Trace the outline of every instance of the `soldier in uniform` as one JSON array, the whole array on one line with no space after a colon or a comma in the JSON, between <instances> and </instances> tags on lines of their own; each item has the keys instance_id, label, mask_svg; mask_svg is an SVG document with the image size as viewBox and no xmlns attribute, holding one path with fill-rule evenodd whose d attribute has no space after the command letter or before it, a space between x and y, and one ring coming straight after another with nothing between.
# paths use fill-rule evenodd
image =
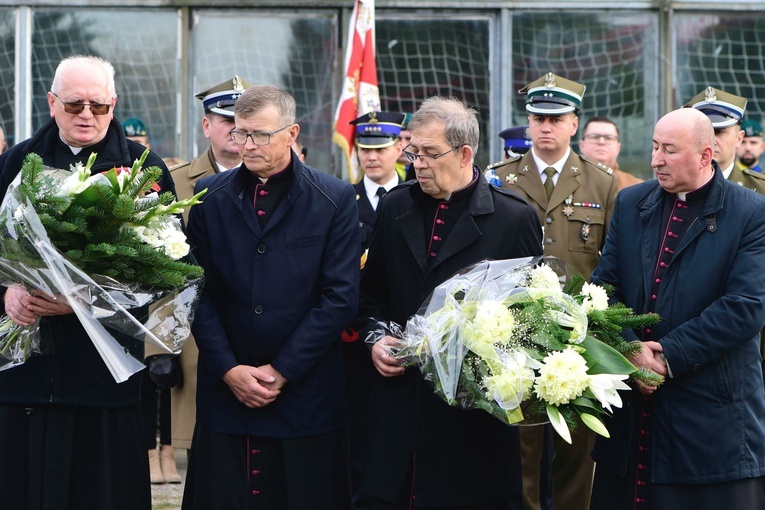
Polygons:
<instances>
[{"instance_id":1,"label":"soldier in uniform","mask_svg":"<svg viewBox=\"0 0 765 510\"><path fill-rule=\"evenodd\" d=\"M242 163L237 147L232 141L229 133L234 127L234 105L237 99L250 84L239 76L235 77L197 94L196 98L202 101L205 113L202 122L204 134L210 141L210 147L197 158L188 163L171 168L171 173L179 199L187 199L192 197L195 183L204 177L238 167ZM190 449L194 426L198 349L192 335L184 344L182 352L178 358L183 374L183 384L173 388L171 397L172 417L172 440L174 448ZM188 221L188 209L183 213L184 221Z\"/></svg>"},{"instance_id":2,"label":"soldier in uniform","mask_svg":"<svg viewBox=\"0 0 765 510\"><path fill-rule=\"evenodd\" d=\"M376 210L380 199L391 189L404 181L396 170L397 159L401 156L403 147L400 136L405 115L400 113L372 112L359 117L350 123L356 125L356 151L360 169L364 176L361 181L354 185L359 213L359 222L362 232L362 254L369 246L376 216Z\"/></svg>"},{"instance_id":3,"label":"soldier in uniform","mask_svg":"<svg viewBox=\"0 0 765 510\"><path fill-rule=\"evenodd\" d=\"M739 168L735 163L736 152L743 139L745 132L740 128L747 103L747 99L709 86L690 101L683 107L691 107L704 113L711 121L714 129L716 142L714 152L714 158L725 177L732 182L753 190L760 194L765 194L765 176L748 168Z\"/></svg>"},{"instance_id":4,"label":"soldier in uniform","mask_svg":"<svg viewBox=\"0 0 765 510\"><path fill-rule=\"evenodd\" d=\"M737 156L736 163L739 169L749 169L759 173L762 171L759 162L760 157L765 151L765 141L763 138L764 132L760 123L755 120L749 119L742 122L741 129L744 133L743 140L737 151Z\"/></svg>"},{"instance_id":5,"label":"soldier in uniform","mask_svg":"<svg viewBox=\"0 0 765 510\"><path fill-rule=\"evenodd\" d=\"M350 122L356 126L356 152L363 179L354 185L361 232L361 268L363 268L370 243L380 201L385 194L403 181L396 168L397 160L402 154L402 142L400 136L406 114L387 112L370 112ZM354 328L348 328L342 333L344 367L346 378L346 394L348 406L348 424L351 467L351 482L354 500L358 500L361 480L366 459L369 398L376 372L369 361L369 350Z\"/></svg>"},{"instance_id":6,"label":"soldier in uniform","mask_svg":"<svg viewBox=\"0 0 765 510\"><path fill-rule=\"evenodd\" d=\"M525 155L513 158L494 168L504 187L516 191L537 209L543 228L544 254L559 257L588 279L597 264L605 239L618 189L618 182L612 170L580 156L571 149L571 141L578 128L578 114L585 86L550 72L519 91L527 96L526 107L533 146ZM577 428L571 446L555 435L555 453L552 470L554 508L570 510L586 510L589 506L594 464L590 456L595 434L583 425ZM524 509L539 510L540 460L542 456L544 427L520 427L524 486Z\"/></svg>"}]
</instances>

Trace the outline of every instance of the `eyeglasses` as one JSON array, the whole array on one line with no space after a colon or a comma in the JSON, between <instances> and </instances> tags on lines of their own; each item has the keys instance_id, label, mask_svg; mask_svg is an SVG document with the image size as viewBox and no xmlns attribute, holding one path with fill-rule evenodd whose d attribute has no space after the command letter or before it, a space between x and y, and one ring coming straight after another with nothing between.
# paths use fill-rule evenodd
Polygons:
<instances>
[{"instance_id":1,"label":"eyeglasses","mask_svg":"<svg viewBox=\"0 0 765 510\"><path fill-rule=\"evenodd\" d=\"M64 101L55 93L51 92L64 106L64 111L69 114L80 115L84 110L85 106L89 107L92 114L97 116L101 115L105 115L109 113L112 104L93 103L93 102L86 103L81 101L73 102L68 102Z\"/></svg>"},{"instance_id":2,"label":"eyeglasses","mask_svg":"<svg viewBox=\"0 0 765 510\"><path fill-rule=\"evenodd\" d=\"M584 136L584 139L594 143L600 142L601 140L606 144L611 144L615 143L619 141L619 137L615 135L593 134L588 134Z\"/></svg>"},{"instance_id":3,"label":"eyeglasses","mask_svg":"<svg viewBox=\"0 0 765 510\"><path fill-rule=\"evenodd\" d=\"M420 163L425 163L427 158L428 159L436 160L450 153L460 149L463 145L456 146L447 151L440 154L435 155L423 154L417 154L406 150L412 145L410 143L403 151L403 153L408 160L413 163L419 159Z\"/></svg>"},{"instance_id":4,"label":"eyeglasses","mask_svg":"<svg viewBox=\"0 0 765 510\"><path fill-rule=\"evenodd\" d=\"M241 146L246 145L248 138L251 138L253 142L256 146L263 146L269 144L273 135L290 127L293 124L290 124L272 132L255 132L249 133L244 131L234 130L230 130L230 137L233 143Z\"/></svg>"}]
</instances>

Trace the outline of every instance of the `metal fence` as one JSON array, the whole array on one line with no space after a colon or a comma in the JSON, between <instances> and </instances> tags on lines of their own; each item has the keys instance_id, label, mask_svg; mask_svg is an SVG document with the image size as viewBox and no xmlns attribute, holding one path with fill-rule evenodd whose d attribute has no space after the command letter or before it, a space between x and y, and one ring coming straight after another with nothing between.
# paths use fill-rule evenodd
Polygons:
<instances>
[{"instance_id":1,"label":"metal fence","mask_svg":"<svg viewBox=\"0 0 765 510\"><path fill-rule=\"evenodd\" d=\"M524 99L516 90L549 71L586 84L580 124L592 116L605 115L615 119L622 133L622 166L643 177L650 177L651 127L664 112L680 106L709 85L750 98L746 114L761 121L765 118L765 3L752 1L726 2L695 1L621 2L618 7L602 8L603 2L511 2L448 1L417 3L378 0L376 33L378 70L383 110L413 111L424 98L437 94L460 97L479 111L482 137L477 163L482 166L501 157L501 145L497 133L507 126L525 123ZM331 144L332 120L341 82L346 29L352 1L217 2L201 4L194 1L111 2L83 0L67 7L52 1L19 6L0 0L0 91L0 122L11 142L29 137L50 115L45 97L58 61L73 53L94 53L114 63L117 74L117 118L138 117L148 126L153 148L162 155L192 159L208 146L201 130L202 107L193 94L239 73L253 83L270 83L287 89L296 97L302 142L309 150L309 164L341 176L339 151Z\"/></svg>"}]
</instances>

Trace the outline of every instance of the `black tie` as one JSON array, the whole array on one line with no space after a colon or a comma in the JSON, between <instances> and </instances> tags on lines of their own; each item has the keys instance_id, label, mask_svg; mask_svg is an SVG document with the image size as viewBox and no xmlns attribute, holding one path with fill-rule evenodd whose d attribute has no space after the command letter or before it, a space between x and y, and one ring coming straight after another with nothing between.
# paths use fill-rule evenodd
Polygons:
<instances>
[{"instance_id":1,"label":"black tie","mask_svg":"<svg viewBox=\"0 0 765 510\"><path fill-rule=\"evenodd\" d=\"M376 194L378 198L382 198L387 192L385 188L381 186L377 189Z\"/></svg>"}]
</instances>

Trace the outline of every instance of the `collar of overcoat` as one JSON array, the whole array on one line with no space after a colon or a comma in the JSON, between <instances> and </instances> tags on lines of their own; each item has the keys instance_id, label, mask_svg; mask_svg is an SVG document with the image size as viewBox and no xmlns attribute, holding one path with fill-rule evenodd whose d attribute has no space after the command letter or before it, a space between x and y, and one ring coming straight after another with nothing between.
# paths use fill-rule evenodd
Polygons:
<instances>
[{"instance_id":1,"label":"collar of overcoat","mask_svg":"<svg viewBox=\"0 0 765 510\"><path fill-rule=\"evenodd\" d=\"M482 234L474 219L477 216L494 213L494 201L489 183L479 174L476 183L473 188L466 213L462 214L447 237L437 257L433 263L429 265L426 241L425 223L423 219L423 210L421 205L427 197L418 184L411 185L409 191L415 204L413 209L396 218L399 227L407 245L414 256L423 274L432 271L450 257L463 250L479 239Z\"/></svg>"}]
</instances>

